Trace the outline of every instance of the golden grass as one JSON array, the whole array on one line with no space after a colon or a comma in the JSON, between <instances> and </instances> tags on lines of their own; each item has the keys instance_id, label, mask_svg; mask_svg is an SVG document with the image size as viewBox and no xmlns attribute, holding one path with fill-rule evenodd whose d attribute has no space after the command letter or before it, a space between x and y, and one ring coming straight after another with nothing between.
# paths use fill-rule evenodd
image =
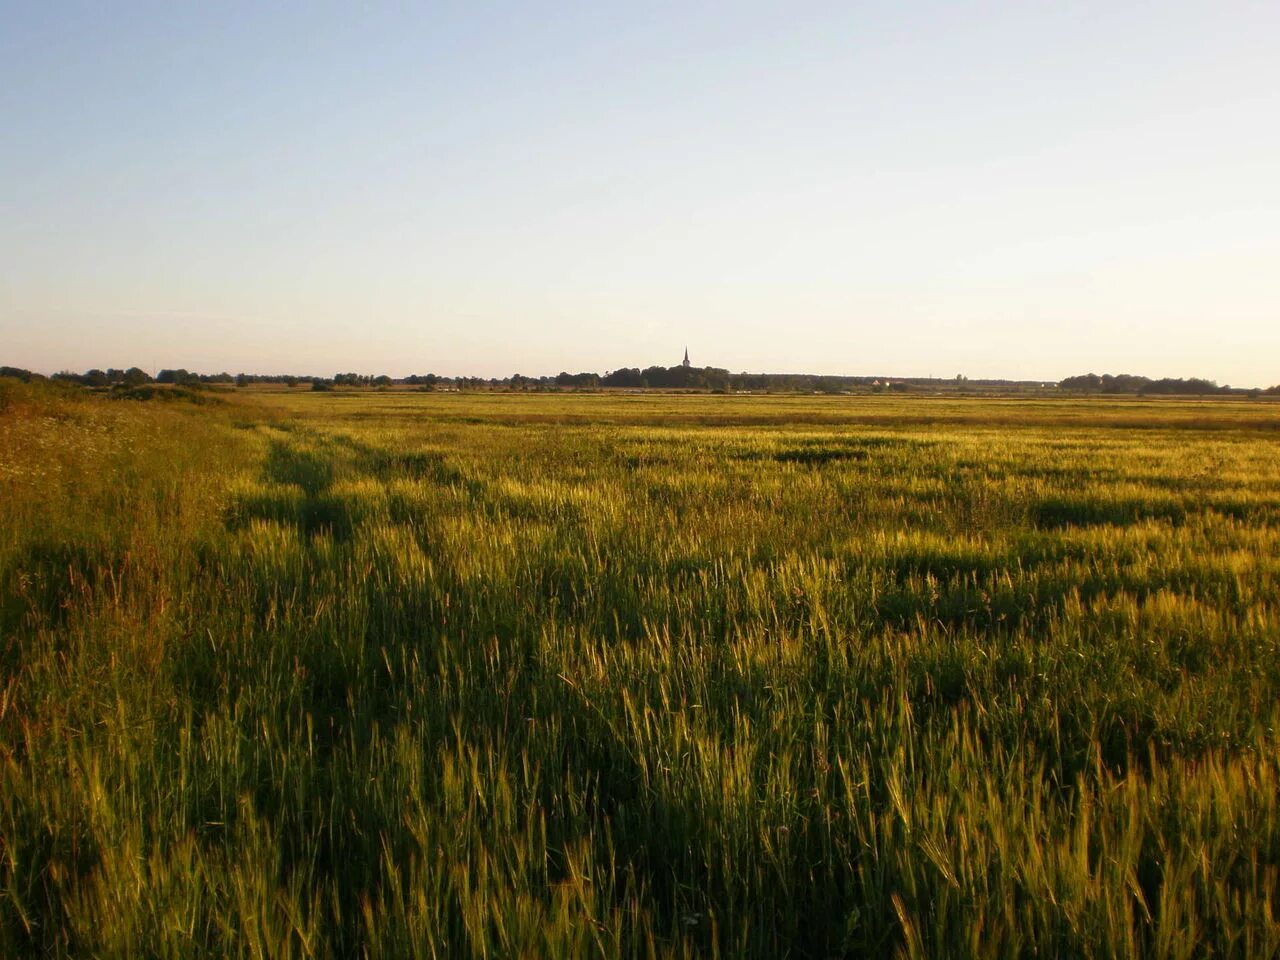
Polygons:
<instances>
[{"instance_id":1,"label":"golden grass","mask_svg":"<svg viewBox=\"0 0 1280 960\"><path fill-rule=\"evenodd\" d=\"M924 399L251 393L217 406L113 401L23 388L0 407L0 955L179 957L1258 956L1279 952L1280 452L1275 406L1232 402L928 400Z\"/></svg>"}]
</instances>

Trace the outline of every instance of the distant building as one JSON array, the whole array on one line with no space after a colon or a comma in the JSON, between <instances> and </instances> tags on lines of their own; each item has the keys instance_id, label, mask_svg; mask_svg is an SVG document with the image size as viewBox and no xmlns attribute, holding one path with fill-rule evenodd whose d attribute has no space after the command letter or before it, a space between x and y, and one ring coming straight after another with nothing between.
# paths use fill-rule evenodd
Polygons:
<instances>
[{"instance_id":1,"label":"distant building","mask_svg":"<svg viewBox=\"0 0 1280 960\"><path fill-rule=\"evenodd\" d=\"M684 352L684 357L681 365L686 368L690 367L691 365L688 353L687 345Z\"/></svg>"}]
</instances>

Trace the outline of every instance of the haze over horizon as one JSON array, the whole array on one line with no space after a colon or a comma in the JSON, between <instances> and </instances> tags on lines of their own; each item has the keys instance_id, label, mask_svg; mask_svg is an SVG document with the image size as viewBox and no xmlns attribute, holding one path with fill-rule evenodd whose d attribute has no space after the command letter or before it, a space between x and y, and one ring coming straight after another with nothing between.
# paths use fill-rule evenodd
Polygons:
<instances>
[{"instance_id":1,"label":"haze over horizon","mask_svg":"<svg viewBox=\"0 0 1280 960\"><path fill-rule=\"evenodd\" d=\"M0 44L0 176L11 187L0 196L0 363L47 371L133 365L215 372L536 375L677 363L687 343L693 363L745 371L1056 380L1086 371L1208 378L1242 387L1280 383L1280 59L1280 4L1249 3L919 4L432 5L421 9L314 7L8 4Z\"/></svg>"}]
</instances>

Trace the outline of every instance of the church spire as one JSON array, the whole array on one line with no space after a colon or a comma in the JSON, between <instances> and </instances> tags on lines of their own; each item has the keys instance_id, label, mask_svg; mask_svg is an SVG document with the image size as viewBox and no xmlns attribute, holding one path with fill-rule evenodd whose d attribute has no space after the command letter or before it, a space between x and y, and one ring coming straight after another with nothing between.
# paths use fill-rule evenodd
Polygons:
<instances>
[{"instance_id":1,"label":"church spire","mask_svg":"<svg viewBox=\"0 0 1280 960\"><path fill-rule=\"evenodd\" d=\"M684 356L682 364L683 367L690 367L690 362L687 345L684 352Z\"/></svg>"}]
</instances>

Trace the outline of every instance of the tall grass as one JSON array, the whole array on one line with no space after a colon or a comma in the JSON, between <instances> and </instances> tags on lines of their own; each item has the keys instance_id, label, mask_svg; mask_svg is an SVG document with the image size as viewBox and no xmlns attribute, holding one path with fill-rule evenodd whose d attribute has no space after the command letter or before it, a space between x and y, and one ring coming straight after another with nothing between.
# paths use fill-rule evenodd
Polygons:
<instances>
[{"instance_id":1,"label":"tall grass","mask_svg":"<svg viewBox=\"0 0 1280 960\"><path fill-rule=\"evenodd\" d=\"M904 400L314 395L206 406L80 399L28 391L0 411L0 955L395 957L1271 956L1279 952L1280 454L1270 407L1243 405L955 402L945 410Z\"/></svg>"}]
</instances>

